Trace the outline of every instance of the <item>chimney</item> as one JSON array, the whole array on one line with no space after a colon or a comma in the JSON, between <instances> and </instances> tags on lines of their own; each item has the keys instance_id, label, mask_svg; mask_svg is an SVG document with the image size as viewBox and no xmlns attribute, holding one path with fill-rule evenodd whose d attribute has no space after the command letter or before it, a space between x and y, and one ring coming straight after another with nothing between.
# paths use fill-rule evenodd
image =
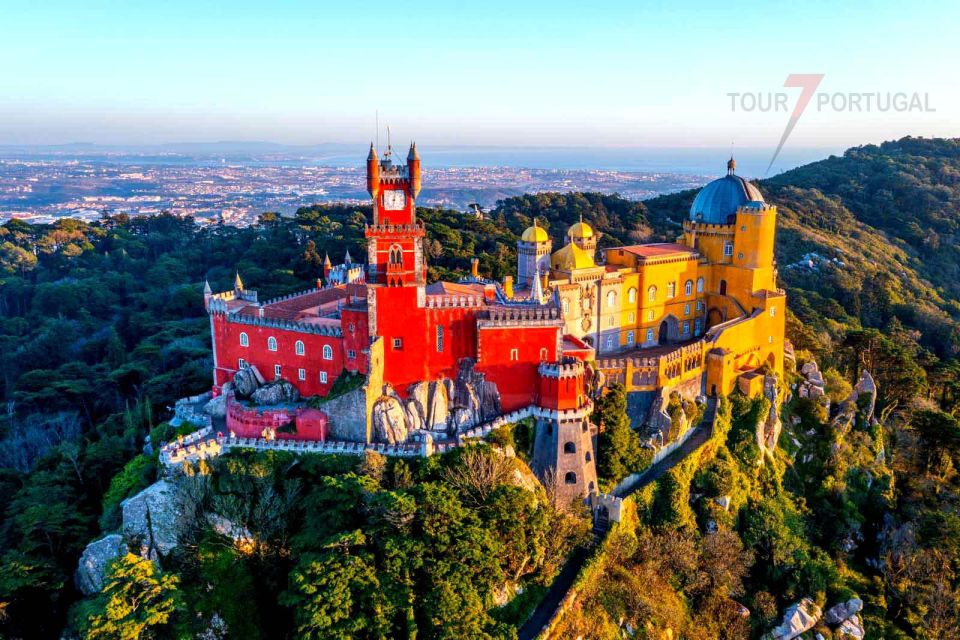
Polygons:
<instances>
[{"instance_id":1,"label":"chimney","mask_svg":"<svg viewBox=\"0 0 960 640\"><path fill-rule=\"evenodd\" d=\"M475 278L479 278L479 259L475 257L471 259L471 275Z\"/></svg>"},{"instance_id":2,"label":"chimney","mask_svg":"<svg viewBox=\"0 0 960 640\"><path fill-rule=\"evenodd\" d=\"M504 277L503 285L504 293L508 299L512 299L514 296L514 288L513 277L509 275Z\"/></svg>"}]
</instances>

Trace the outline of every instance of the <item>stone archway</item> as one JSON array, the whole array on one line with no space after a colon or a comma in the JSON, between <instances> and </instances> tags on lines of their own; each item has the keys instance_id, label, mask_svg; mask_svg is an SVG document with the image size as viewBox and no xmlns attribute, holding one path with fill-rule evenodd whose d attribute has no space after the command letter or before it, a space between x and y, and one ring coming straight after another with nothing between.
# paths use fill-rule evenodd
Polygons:
<instances>
[{"instance_id":1,"label":"stone archway","mask_svg":"<svg viewBox=\"0 0 960 640\"><path fill-rule=\"evenodd\" d=\"M679 337L679 323L676 317L672 315L668 315L660 324L658 332L658 344L662 345L672 343L677 341Z\"/></svg>"},{"instance_id":2,"label":"stone archway","mask_svg":"<svg viewBox=\"0 0 960 640\"><path fill-rule=\"evenodd\" d=\"M707 316L707 320L706 325L708 329L716 325L721 324L725 320L723 311L720 308L714 307L708 310Z\"/></svg>"}]
</instances>

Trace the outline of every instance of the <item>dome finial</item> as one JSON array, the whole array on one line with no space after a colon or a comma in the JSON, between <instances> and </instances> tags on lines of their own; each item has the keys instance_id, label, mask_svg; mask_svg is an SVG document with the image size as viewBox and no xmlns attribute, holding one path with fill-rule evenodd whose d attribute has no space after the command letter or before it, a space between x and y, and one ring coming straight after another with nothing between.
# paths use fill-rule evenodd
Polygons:
<instances>
[{"instance_id":1,"label":"dome finial","mask_svg":"<svg viewBox=\"0 0 960 640\"><path fill-rule=\"evenodd\" d=\"M727 174L732 176L735 172L736 166L736 162L732 155L731 156L727 163Z\"/></svg>"}]
</instances>

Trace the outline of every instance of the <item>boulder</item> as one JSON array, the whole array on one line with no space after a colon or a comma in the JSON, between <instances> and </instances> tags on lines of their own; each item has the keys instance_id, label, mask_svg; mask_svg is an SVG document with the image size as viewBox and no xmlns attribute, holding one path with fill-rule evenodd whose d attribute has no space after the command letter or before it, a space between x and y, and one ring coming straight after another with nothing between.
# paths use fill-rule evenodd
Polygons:
<instances>
[{"instance_id":1,"label":"boulder","mask_svg":"<svg viewBox=\"0 0 960 640\"><path fill-rule=\"evenodd\" d=\"M446 432L448 428L449 412L449 397L446 385L441 381L432 381L429 386L429 390L426 408L425 423L427 429L439 432Z\"/></svg>"},{"instance_id":2,"label":"boulder","mask_svg":"<svg viewBox=\"0 0 960 640\"><path fill-rule=\"evenodd\" d=\"M811 360L803 364L801 368L801 374L809 379L810 374L815 373L819 373L818 366L816 362Z\"/></svg>"},{"instance_id":3,"label":"boulder","mask_svg":"<svg viewBox=\"0 0 960 640\"><path fill-rule=\"evenodd\" d=\"M724 510L727 511L729 510L730 502L730 495L725 495L716 498L715 500L716 504Z\"/></svg>"},{"instance_id":4,"label":"boulder","mask_svg":"<svg viewBox=\"0 0 960 640\"><path fill-rule=\"evenodd\" d=\"M865 635L865 631L861 617L855 614L842 622L836 630L836 637L841 639L856 640L863 640Z\"/></svg>"},{"instance_id":5,"label":"boulder","mask_svg":"<svg viewBox=\"0 0 960 640\"><path fill-rule=\"evenodd\" d=\"M98 593L102 590L105 574L109 563L114 559L127 553L128 548L123 537L119 534L110 534L87 545L80 558L75 577L75 583L79 591L88 596Z\"/></svg>"},{"instance_id":6,"label":"boulder","mask_svg":"<svg viewBox=\"0 0 960 640\"><path fill-rule=\"evenodd\" d=\"M777 378L771 374L764 377L763 392L770 404L769 412L762 421L758 423L756 430L756 441L761 450L767 454L772 454L778 442L782 428L782 423L779 416L780 404L777 389Z\"/></svg>"},{"instance_id":7,"label":"boulder","mask_svg":"<svg viewBox=\"0 0 960 640\"><path fill-rule=\"evenodd\" d=\"M408 398L404 405L406 423L409 431L418 431L424 429L425 427L420 407L419 407L417 402L412 398Z\"/></svg>"},{"instance_id":8,"label":"boulder","mask_svg":"<svg viewBox=\"0 0 960 640\"><path fill-rule=\"evenodd\" d=\"M853 598L845 602L838 604L830 608L824 615L824 622L829 625L837 625L861 611L863 607L863 601L858 598Z\"/></svg>"},{"instance_id":9,"label":"boulder","mask_svg":"<svg viewBox=\"0 0 960 640\"><path fill-rule=\"evenodd\" d=\"M792 640L815 626L822 614L821 608L811 599L805 597L799 602L787 608L781 624L773 629L766 637L772 640Z\"/></svg>"},{"instance_id":10,"label":"boulder","mask_svg":"<svg viewBox=\"0 0 960 640\"><path fill-rule=\"evenodd\" d=\"M223 393L207 402L202 409L203 413L212 417L224 417L226 414L226 402L227 394L226 387Z\"/></svg>"},{"instance_id":11,"label":"boulder","mask_svg":"<svg viewBox=\"0 0 960 640\"><path fill-rule=\"evenodd\" d=\"M165 480L160 480L137 494L121 502L122 518L122 532L126 537L137 539L146 547L150 558L167 555L178 546L182 535L191 522L193 513L178 486L172 482Z\"/></svg>"},{"instance_id":12,"label":"boulder","mask_svg":"<svg viewBox=\"0 0 960 640\"><path fill-rule=\"evenodd\" d=\"M374 404L372 410L372 429L375 439L380 442L386 442L392 444L402 443L407 440L408 431L405 411L401 403L396 397L386 395L380 397Z\"/></svg>"},{"instance_id":13,"label":"boulder","mask_svg":"<svg viewBox=\"0 0 960 640\"><path fill-rule=\"evenodd\" d=\"M253 392L250 397L252 401L259 405L274 405L297 402L300 398L299 390L291 383L282 379L278 379L260 387Z\"/></svg>"},{"instance_id":14,"label":"boulder","mask_svg":"<svg viewBox=\"0 0 960 640\"><path fill-rule=\"evenodd\" d=\"M235 374L232 385L236 396L244 399L250 397L259 387L265 383L265 380L256 367L252 365L246 365Z\"/></svg>"},{"instance_id":15,"label":"boulder","mask_svg":"<svg viewBox=\"0 0 960 640\"><path fill-rule=\"evenodd\" d=\"M461 407L455 407L451 415L451 425L456 433L461 433L470 429L478 424L477 416L471 408Z\"/></svg>"},{"instance_id":16,"label":"boulder","mask_svg":"<svg viewBox=\"0 0 960 640\"><path fill-rule=\"evenodd\" d=\"M865 422L869 424L873 423L878 389L875 381L869 371L864 370L854 388L855 401L859 401L863 397L869 394L866 404L862 409Z\"/></svg>"}]
</instances>

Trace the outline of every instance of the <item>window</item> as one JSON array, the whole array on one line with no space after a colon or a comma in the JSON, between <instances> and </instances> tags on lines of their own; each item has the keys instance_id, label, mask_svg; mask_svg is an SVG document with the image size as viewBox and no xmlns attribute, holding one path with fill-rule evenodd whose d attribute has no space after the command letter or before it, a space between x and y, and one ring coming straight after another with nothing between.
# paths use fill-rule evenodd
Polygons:
<instances>
[{"instance_id":1,"label":"window","mask_svg":"<svg viewBox=\"0 0 960 640\"><path fill-rule=\"evenodd\" d=\"M355 333L355 323L352 322L348 324L348 329L351 334Z\"/></svg>"},{"instance_id":2,"label":"window","mask_svg":"<svg viewBox=\"0 0 960 640\"><path fill-rule=\"evenodd\" d=\"M242 347L249 347L249 338L247 333L241 332L239 336L239 342Z\"/></svg>"},{"instance_id":3,"label":"window","mask_svg":"<svg viewBox=\"0 0 960 640\"><path fill-rule=\"evenodd\" d=\"M744 254L743 252L739 252L738 255L738 260L742 261L744 258Z\"/></svg>"},{"instance_id":4,"label":"window","mask_svg":"<svg viewBox=\"0 0 960 640\"><path fill-rule=\"evenodd\" d=\"M606 346L608 349L613 348L613 337L611 336L607 336L606 339Z\"/></svg>"},{"instance_id":5,"label":"window","mask_svg":"<svg viewBox=\"0 0 960 640\"><path fill-rule=\"evenodd\" d=\"M614 327L615 322L615 318L611 316L608 320L608 327Z\"/></svg>"},{"instance_id":6,"label":"window","mask_svg":"<svg viewBox=\"0 0 960 640\"><path fill-rule=\"evenodd\" d=\"M703 307L703 302L699 300L696 303L696 309L698 312L702 311Z\"/></svg>"},{"instance_id":7,"label":"window","mask_svg":"<svg viewBox=\"0 0 960 640\"><path fill-rule=\"evenodd\" d=\"M305 369L299 367L298 372L298 380L303 381L307 380L306 379L306 373Z\"/></svg>"},{"instance_id":8,"label":"window","mask_svg":"<svg viewBox=\"0 0 960 640\"><path fill-rule=\"evenodd\" d=\"M655 310L651 309L647 311L647 320L651 322L654 318L654 311Z\"/></svg>"},{"instance_id":9,"label":"window","mask_svg":"<svg viewBox=\"0 0 960 640\"><path fill-rule=\"evenodd\" d=\"M683 333L685 336L689 336L690 332L690 326L689 322L684 322L683 325Z\"/></svg>"},{"instance_id":10,"label":"window","mask_svg":"<svg viewBox=\"0 0 960 640\"><path fill-rule=\"evenodd\" d=\"M691 280L687 280L685 284L685 295L688 295L686 296L692 295L693 291L693 281Z\"/></svg>"},{"instance_id":11,"label":"window","mask_svg":"<svg viewBox=\"0 0 960 640\"><path fill-rule=\"evenodd\" d=\"M769 311L769 313L770 317L775 317L776 313L776 307L771 307Z\"/></svg>"},{"instance_id":12,"label":"window","mask_svg":"<svg viewBox=\"0 0 960 640\"><path fill-rule=\"evenodd\" d=\"M614 291L609 291L606 296L606 300L608 308L614 308L616 305L616 295Z\"/></svg>"},{"instance_id":13,"label":"window","mask_svg":"<svg viewBox=\"0 0 960 640\"><path fill-rule=\"evenodd\" d=\"M270 336L268 339L268 350L276 352L278 348L277 344L277 341L275 337Z\"/></svg>"},{"instance_id":14,"label":"window","mask_svg":"<svg viewBox=\"0 0 960 640\"><path fill-rule=\"evenodd\" d=\"M510 350L510 360L513 361L517 361L519 358L518 349L515 348Z\"/></svg>"},{"instance_id":15,"label":"window","mask_svg":"<svg viewBox=\"0 0 960 640\"><path fill-rule=\"evenodd\" d=\"M585 454L585 461L587 462L591 462L592 460L592 456L590 452L588 450Z\"/></svg>"},{"instance_id":16,"label":"window","mask_svg":"<svg viewBox=\"0 0 960 640\"><path fill-rule=\"evenodd\" d=\"M733 255L733 243L729 241L725 241L724 246L723 255L729 257Z\"/></svg>"},{"instance_id":17,"label":"window","mask_svg":"<svg viewBox=\"0 0 960 640\"><path fill-rule=\"evenodd\" d=\"M546 361L548 357L548 350L545 348L541 348L540 351L540 360L542 361Z\"/></svg>"},{"instance_id":18,"label":"window","mask_svg":"<svg viewBox=\"0 0 960 640\"><path fill-rule=\"evenodd\" d=\"M635 313L631 312L628 315L628 322L633 323L635 320Z\"/></svg>"},{"instance_id":19,"label":"window","mask_svg":"<svg viewBox=\"0 0 960 640\"><path fill-rule=\"evenodd\" d=\"M393 348L396 350L402 349L402 338L394 338L393 341Z\"/></svg>"},{"instance_id":20,"label":"window","mask_svg":"<svg viewBox=\"0 0 960 640\"><path fill-rule=\"evenodd\" d=\"M702 330L702 326L700 318L695 321L695 336L699 336Z\"/></svg>"},{"instance_id":21,"label":"window","mask_svg":"<svg viewBox=\"0 0 960 640\"><path fill-rule=\"evenodd\" d=\"M347 355L348 359L355 359L356 357L356 351L352 350L347 350Z\"/></svg>"},{"instance_id":22,"label":"window","mask_svg":"<svg viewBox=\"0 0 960 640\"><path fill-rule=\"evenodd\" d=\"M696 289L698 293L702 293L704 290L704 278L700 276L697 280Z\"/></svg>"},{"instance_id":23,"label":"window","mask_svg":"<svg viewBox=\"0 0 960 640\"><path fill-rule=\"evenodd\" d=\"M648 301L652 301L651 302L656 300L657 290L656 286L650 286L647 293L648 297Z\"/></svg>"},{"instance_id":24,"label":"window","mask_svg":"<svg viewBox=\"0 0 960 640\"><path fill-rule=\"evenodd\" d=\"M626 337L626 341L628 345L633 345L635 340L635 335L633 331L628 331Z\"/></svg>"},{"instance_id":25,"label":"window","mask_svg":"<svg viewBox=\"0 0 960 640\"><path fill-rule=\"evenodd\" d=\"M690 303L685 303L684 308L684 315L686 316L690 315L691 308Z\"/></svg>"},{"instance_id":26,"label":"window","mask_svg":"<svg viewBox=\"0 0 960 640\"><path fill-rule=\"evenodd\" d=\"M576 447L574 442L570 441L564 443L564 454L571 454L576 453Z\"/></svg>"},{"instance_id":27,"label":"window","mask_svg":"<svg viewBox=\"0 0 960 640\"><path fill-rule=\"evenodd\" d=\"M577 484L577 478L576 473L572 472L567 472L565 475L565 484L572 485Z\"/></svg>"},{"instance_id":28,"label":"window","mask_svg":"<svg viewBox=\"0 0 960 640\"><path fill-rule=\"evenodd\" d=\"M635 303L637 299L637 289L632 287L631 287L628 292L628 301L631 303Z\"/></svg>"},{"instance_id":29,"label":"window","mask_svg":"<svg viewBox=\"0 0 960 640\"><path fill-rule=\"evenodd\" d=\"M667 292L666 297L669 299L674 298L676 294L676 282L670 282L667 286Z\"/></svg>"},{"instance_id":30,"label":"window","mask_svg":"<svg viewBox=\"0 0 960 640\"><path fill-rule=\"evenodd\" d=\"M246 362L243 358L239 358L238 361L238 370L245 368L246 364Z\"/></svg>"},{"instance_id":31,"label":"window","mask_svg":"<svg viewBox=\"0 0 960 640\"><path fill-rule=\"evenodd\" d=\"M305 346L302 341L298 340L295 344L295 349L296 355L301 355L301 356L305 354Z\"/></svg>"},{"instance_id":32,"label":"window","mask_svg":"<svg viewBox=\"0 0 960 640\"><path fill-rule=\"evenodd\" d=\"M654 332L652 328L646 330L646 341L648 342L652 342L654 337Z\"/></svg>"},{"instance_id":33,"label":"window","mask_svg":"<svg viewBox=\"0 0 960 640\"><path fill-rule=\"evenodd\" d=\"M321 371L319 374L319 380L321 384L326 384L328 381L328 375L326 371Z\"/></svg>"},{"instance_id":34,"label":"window","mask_svg":"<svg viewBox=\"0 0 960 640\"><path fill-rule=\"evenodd\" d=\"M443 352L444 346L444 330L442 325L438 325L436 328L436 352Z\"/></svg>"},{"instance_id":35,"label":"window","mask_svg":"<svg viewBox=\"0 0 960 640\"><path fill-rule=\"evenodd\" d=\"M329 345L324 345L322 351L322 356L324 360L333 360L333 348Z\"/></svg>"},{"instance_id":36,"label":"window","mask_svg":"<svg viewBox=\"0 0 960 640\"><path fill-rule=\"evenodd\" d=\"M570 310L570 305L569 300L563 298L562 303L562 310L564 315L565 315L569 314Z\"/></svg>"},{"instance_id":37,"label":"window","mask_svg":"<svg viewBox=\"0 0 960 640\"><path fill-rule=\"evenodd\" d=\"M275 364L274 367L274 374L276 378L280 378L281 376L281 365L279 364Z\"/></svg>"}]
</instances>

